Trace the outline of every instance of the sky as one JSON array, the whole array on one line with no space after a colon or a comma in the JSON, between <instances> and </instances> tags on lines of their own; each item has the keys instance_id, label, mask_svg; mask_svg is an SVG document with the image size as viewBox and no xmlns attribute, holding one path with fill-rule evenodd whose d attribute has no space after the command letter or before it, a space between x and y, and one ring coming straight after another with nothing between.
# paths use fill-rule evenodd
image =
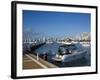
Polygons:
<instances>
[{"instance_id":1,"label":"sky","mask_svg":"<svg viewBox=\"0 0 100 80\"><path fill-rule=\"evenodd\" d=\"M90 23L91 25L90 21L91 15L88 13L77 13L73 12L75 13L67 12L59 12L43 11L39 11L27 10L23 10L23 27L24 31L27 31L31 29L33 33L43 33L47 36L53 37L56 36L56 37L63 36L74 36L80 34L84 32L90 32L90 25L91 27Z\"/></svg>"}]
</instances>

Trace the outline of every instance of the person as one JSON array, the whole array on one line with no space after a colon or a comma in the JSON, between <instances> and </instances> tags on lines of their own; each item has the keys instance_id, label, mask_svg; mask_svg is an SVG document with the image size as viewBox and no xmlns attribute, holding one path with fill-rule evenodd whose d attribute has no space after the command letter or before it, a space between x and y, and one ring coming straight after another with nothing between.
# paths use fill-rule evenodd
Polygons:
<instances>
[{"instance_id":1,"label":"person","mask_svg":"<svg viewBox=\"0 0 100 80\"><path fill-rule=\"evenodd\" d=\"M48 56L46 52L43 57L44 60L47 60L48 58Z\"/></svg>"}]
</instances>

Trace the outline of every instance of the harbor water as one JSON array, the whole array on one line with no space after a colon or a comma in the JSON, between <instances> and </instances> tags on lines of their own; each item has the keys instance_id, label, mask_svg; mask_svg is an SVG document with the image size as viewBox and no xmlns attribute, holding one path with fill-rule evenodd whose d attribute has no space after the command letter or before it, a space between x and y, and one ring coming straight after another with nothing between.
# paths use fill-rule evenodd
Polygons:
<instances>
[{"instance_id":1,"label":"harbor water","mask_svg":"<svg viewBox=\"0 0 100 80\"><path fill-rule=\"evenodd\" d=\"M90 66L91 64L90 65L91 62L90 55L91 57L90 53L91 49L90 51L90 46L83 46L83 49L87 50L86 57L85 58L77 59L74 60L69 62L58 62L53 60L52 57L54 57L58 52L59 45L60 46L63 44L59 43L47 43L49 44L45 44L40 47L34 51L38 54L41 55L45 53L48 53L48 60L47 61L56 65L59 67L75 67L86 66Z\"/></svg>"}]
</instances>

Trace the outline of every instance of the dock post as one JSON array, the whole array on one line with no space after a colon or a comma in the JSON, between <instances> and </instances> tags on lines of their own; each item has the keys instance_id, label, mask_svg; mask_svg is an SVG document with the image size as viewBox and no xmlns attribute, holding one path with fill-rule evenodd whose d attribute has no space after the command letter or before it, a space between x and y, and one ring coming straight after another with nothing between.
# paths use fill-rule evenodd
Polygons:
<instances>
[{"instance_id":1,"label":"dock post","mask_svg":"<svg viewBox=\"0 0 100 80\"><path fill-rule=\"evenodd\" d=\"M37 59L39 62L39 54L37 52Z\"/></svg>"}]
</instances>

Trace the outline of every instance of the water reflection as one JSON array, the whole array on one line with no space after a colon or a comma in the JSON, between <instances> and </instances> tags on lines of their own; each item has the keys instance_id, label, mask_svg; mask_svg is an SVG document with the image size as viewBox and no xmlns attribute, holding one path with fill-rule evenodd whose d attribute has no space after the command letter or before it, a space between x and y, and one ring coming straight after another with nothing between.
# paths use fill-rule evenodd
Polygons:
<instances>
[{"instance_id":1,"label":"water reflection","mask_svg":"<svg viewBox=\"0 0 100 80\"><path fill-rule=\"evenodd\" d=\"M44 52L48 52L50 56L51 55L58 53L58 49L61 44L59 43L49 43L51 44L46 44L35 50L35 52L40 53L38 54L43 54Z\"/></svg>"}]
</instances>

